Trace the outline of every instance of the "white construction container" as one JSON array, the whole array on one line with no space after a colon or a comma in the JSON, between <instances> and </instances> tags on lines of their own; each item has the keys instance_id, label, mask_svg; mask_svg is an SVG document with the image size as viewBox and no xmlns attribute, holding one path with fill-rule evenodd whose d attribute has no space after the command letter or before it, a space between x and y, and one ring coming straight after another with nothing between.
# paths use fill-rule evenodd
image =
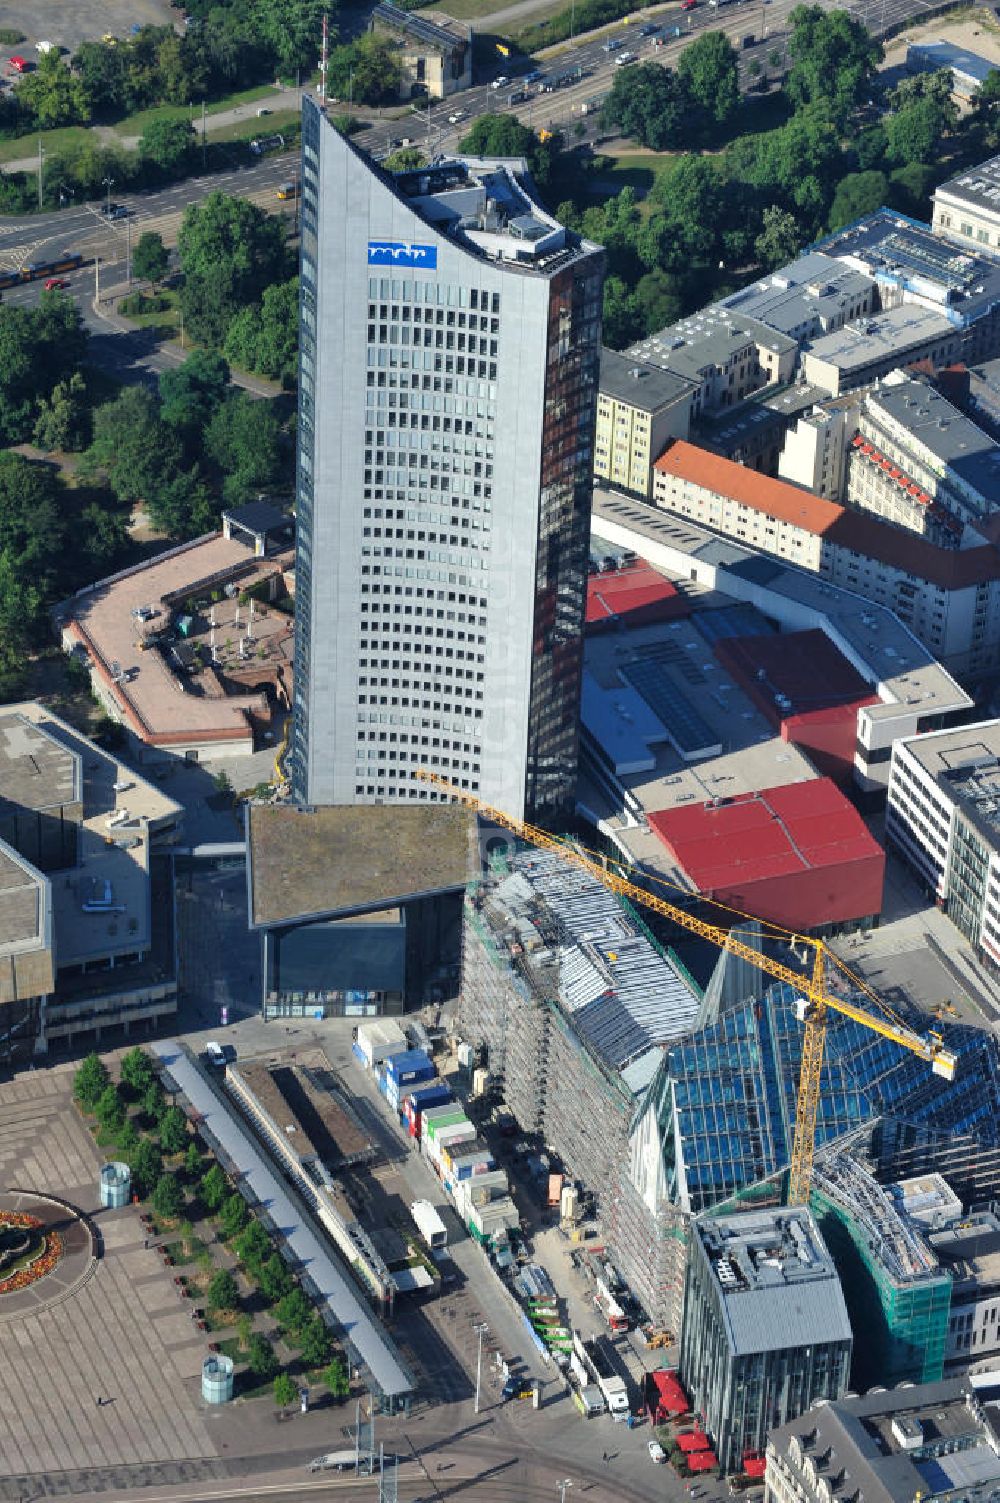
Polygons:
<instances>
[{"instance_id":1,"label":"white construction container","mask_svg":"<svg viewBox=\"0 0 1000 1503\"><path fill-rule=\"evenodd\" d=\"M447 1229L437 1209L428 1201L420 1200L411 1205L411 1216L429 1248L433 1251L444 1250L447 1245Z\"/></svg>"},{"instance_id":2,"label":"white construction container","mask_svg":"<svg viewBox=\"0 0 1000 1503\"><path fill-rule=\"evenodd\" d=\"M408 1047L405 1035L398 1023L388 1018L378 1018L358 1026L355 1052L369 1070L373 1070L389 1057L406 1052Z\"/></svg>"}]
</instances>

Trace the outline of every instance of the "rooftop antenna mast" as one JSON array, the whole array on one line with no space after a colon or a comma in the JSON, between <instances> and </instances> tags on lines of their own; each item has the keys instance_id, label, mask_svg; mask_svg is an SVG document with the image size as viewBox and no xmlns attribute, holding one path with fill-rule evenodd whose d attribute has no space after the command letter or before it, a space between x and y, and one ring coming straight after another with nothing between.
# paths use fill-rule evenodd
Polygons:
<instances>
[{"instance_id":1,"label":"rooftop antenna mast","mask_svg":"<svg viewBox=\"0 0 1000 1503\"><path fill-rule=\"evenodd\" d=\"M328 16L325 12L322 18L322 34L320 68L321 77L320 84L320 107L325 109L326 101L327 68L328 60Z\"/></svg>"}]
</instances>

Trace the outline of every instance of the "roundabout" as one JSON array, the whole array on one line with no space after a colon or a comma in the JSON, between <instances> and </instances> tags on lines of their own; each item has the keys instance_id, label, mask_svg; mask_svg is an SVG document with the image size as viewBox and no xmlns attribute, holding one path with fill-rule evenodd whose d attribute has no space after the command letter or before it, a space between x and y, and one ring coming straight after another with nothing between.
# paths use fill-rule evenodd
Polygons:
<instances>
[{"instance_id":1,"label":"roundabout","mask_svg":"<svg viewBox=\"0 0 1000 1503\"><path fill-rule=\"evenodd\" d=\"M57 1199L27 1191L0 1192L0 1320L36 1313L68 1297L91 1274L95 1260L94 1234L89 1224L75 1208Z\"/></svg>"}]
</instances>

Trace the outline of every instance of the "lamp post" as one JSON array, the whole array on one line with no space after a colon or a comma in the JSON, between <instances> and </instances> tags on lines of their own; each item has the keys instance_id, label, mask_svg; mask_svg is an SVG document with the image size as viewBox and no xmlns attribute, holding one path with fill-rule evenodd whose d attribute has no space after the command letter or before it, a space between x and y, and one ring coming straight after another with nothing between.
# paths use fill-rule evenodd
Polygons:
<instances>
[{"instance_id":1,"label":"lamp post","mask_svg":"<svg viewBox=\"0 0 1000 1503\"><path fill-rule=\"evenodd\" d=\"M565 1503L566 1491L573 1486L572 1479L565 1478L561 1480L556 1484L560 1492L560 1503Z\"/></svg>"},{"instance_id":2,"label":"lamp post","mask_svg":"<svg viewBox=\"0 0 1000 1503\"><path fill-rule=\"evenodd\" d=\"M475 1401L474 1412L478 1415L480 1411L481 1369L483 1336L489 1333L489 1325L485 1322L478 1322L474 1327L478 1337Z\"/></svg>"},{"instance_id":3,"label":"lamp post","mask_svg":"<svg viewBox=\"0 0 1000 1503\"><path fill-rule=\"evenodd\" d=\"M111 201L110 199L111 189L114 185L114 179L108 176L101 181L107 190L106 201L106 214L110 214L110 209Z\"/></svg>"},{"instance_id":4,"label":"lamp post","mask_svg":"<svg viewBox=\"0 0 1000 1503\"><path fill-rule=\"evenodd\" d=\"M44 149L42 143L41 136L39 136L38 143L38 207L40 211L43 206L43 171Z\"/></svg>"}]
</instances>

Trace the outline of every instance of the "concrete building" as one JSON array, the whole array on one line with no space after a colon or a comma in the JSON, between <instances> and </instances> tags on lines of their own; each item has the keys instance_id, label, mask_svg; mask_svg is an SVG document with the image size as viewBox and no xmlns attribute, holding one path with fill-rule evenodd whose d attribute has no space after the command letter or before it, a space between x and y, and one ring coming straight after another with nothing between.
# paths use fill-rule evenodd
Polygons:
<instances>
[{"instance_id":1,"label":"concrete building","mask_svg":"<svg viewBox=\"0 0 1000 1503\"><path fill-rule=\"evenodd\" d=\"M691 441L720 455L766 474L777 474L780 455L787 433L801 417L811 412L818 403L829 404L826 393L819 388L798 381L775 390L767 389L751 394L738 408L701 416L692 426Z\"/></svg>"},{"instance_id":2,"label":"concrete building","mask_svg":"<svg viewBox=\"0 0 1000 1503\"><path fill-rule=\"evenodd\" d=\"M942 314L959 334L961 358L968 362L985 359L1000 352L1000 262L990 250L982 253L963 236L959 246L943 236L935 219L935 234L928 226L884 207L840 229L816 247L827 255L874 278L878 293L878 305L883 311L909 304Z\"/></svg>"},{"instance_id":3,"label":"concrete building","mask_svg":"<svg viewBox=\"0 0 1000 1503\"><path fill-rule=\"evenodd\" d=\"M798 1208L765 1210L701 1219L694 1226L688 1267L679 1374L712 1440L723 1472L740 1472L745 1457L763 1453L769 1432L802 1414L820 1399L836 1400L846 1393L853 1338L839 1278L810 1211Z\"/></svg>"},{"instance_id":4,"label":"concrete building","mask_svg":"<svg viewBox=\"0 0 1000 1503\"><path fill-rule=\"evenodd\" d=\"M449 996L457 978L461 952L461 908L465 885L476 869L474 821L462 806L417 806L407 809L248 804L246 810L249 925L261 935L262 1015L268 1017L368 1016L400 1012L429 1000L433 989Z\"/></svg>"},{"instance_id":5,"label":"concrete building","mask_svg":"<svg viewBox=\"0 0 1000 1503\"><path fill-rule=\"evenodd\" d=\"M652 465L672 437L688 438L695 387L691 380L660 366L645 364L606 348L601 351L600 386L597 408L594 453L594 475L612 486L647 498L652 485Z\"/></svg>"},{"instance_id":6,"label":"concrete building","mask_svg":"<svg viewBox=\"0 0 1000 1503\"><path fill-rule=\"evenodd\" d=\"M836 332L816 338L802 354L803 377L833 396L867 384L896 368L927 360L936 365L946 365L958 357L961 347L960 334L941 312L906 304L844 326Z\"/></svg>"},{"instance_id":7,"label":"concrete building","mask_svg":"<svg viewBox=\"0 0 1000 1503\"><path fill-rule=\"evenodd\" d=\"M433 20L398 9L393 4L377 3L370 14L369 27L374 32L391 39L395 44L401 69L399 95L401 99L443 99L472 86L473 29L440 15Z\"/></svg>"},{"instance_id":8,"label":"concrete building","mask_svg":"<svg viewBox=\"0 0 1000 1503\"><path fill-rule=\"evenodd\" d=\"M295 721L290 758L294 794L308 803L370 805L439 797L412 774L425 763L513 814L554 812L573 803L604 262L601 248L579 241L539 205L523 161L449 160L418 172L387 176L309 103L304 104Z\"/></svg>"},{"instance_id":9,"label":"concrete building","mask_svg":"<svg viewBox=\"0 0 1000 1503\"><path fill-rule=\"evenodd\" d=\"M77 1037L102 1039L108 1029L128 1031L139 1024L148 1027L174 1015L177 1007L173 895L169 851L180 824L181 808L156 787L130 771L39 703L4 706L0 714L0 1058L8 1060L74 1043Z\"/></svg>"},{"instance_id":10,"label":"concrete building","mask_svg":"<svg viewBox=\"0 0 1000 1503\"><path fill-rule=\"evenodd\" d=\"M794 372L798 347L796 340L751 318L733 314L717 305L710 306L631 346L625 357L663 368L693 385L692 418L731 409L760 388L788 383Z\"/></svg>"},{"instance_id":11,"label":"concrete building","mask_svg":"<svg viewBox=\"0 0 1000 1503\"><path fill-rule=\"evenodd\" d=\"M781 559L838 585L859 590L875 603L889 606L941 660L958 672L975 676L992 670L1000 660L1000 554L990 542L959 550L945 549L868 514L837 505L791 485L757 474L682 441L676 441L655 464L654 503L678 516L708 526L719 535Z\"/></svg>"},{"instance_id":12,"label":"concrete building","mask_svg":"<svg viewBox=\"0 0 1000 1503\"><path fill-rule=\"evenodd\" d=\"M240 522L240 509L228 516L224 533L201 537L85 588L59 606L55 614L64 649L89 669L91 689L110 717L125 728L133 754L144 763L177 757L188 761L251 753L272 724L276 713L291 706L293 630L285 575L294 557L286 542L274 552L269 545L276 530Z\"/></svg>"},{"instance_id":13,"label":"concrete building","mask_svg":"<svg viewBox=\"0 0 1000 1503\"><path fill-rule=\"evenodd\" d=\"M951 1277L951 1291L945 1364L953 1366L969 1366L1000 1354L1000 1220L993 1212L981 1211L959 1219L951 1226L926 1233L926 1240L942 1269Z\"/></svg>"},{"instance_id":14,"label":"concrete building","mask_svg":"<svg viewBox=\"0 0 1000 1503\"><path fill-rule=\"evenodd\" d=\"M1000 967L1000 721L988 721L901 741L893 747L886 815L886 836L974 948L978 959L992 971Z\"/></svg>"},{"instance_id":15,"label":"concrete building","mask_svg":"<svg viewBox=\"0 0 1000 1503\"><path fill-rule=\"evenodd\" d=\"M860 509L870 511L945 548L973 547L1000 538L1000 446L926 381L897 370L864 396L859 412L858 429L850 448L847 476L847 501Z\"/></svg>"},{"instance_id":16,"label":"concrete building","mask_svg":"<svg viewBox=\"0 0 1000 1503\"><path fill-rule=\"evenodd\" d=\"M970 103L978 93L980 88L996 65L984 57L967 49L945 41L912 43L907 47L906 66L910 73L934 73L945 69L952 74L954 96L963 103Z\"/></svg>"},{"instance_id":17,"label":"concrete building","mask_svg":"<svg viewBox=\"0 0 1000 1503\"><path fill-rule=\"evenodd\" d=\"M819 251L810 251L761 280L730 295L715 306L746 318L750 318L794 340L799 346L834 332L849 323L875 312L878 307L876 285L870 276Z\"/></svg>"},{"instance_id":18,"label":"concrete building","mask_svg":"<svg viewBox=\"0 0 1000 1503\"><path fill-rule=\"evenodd\" d=\"M809 413L799 418L795 426L787 432L777 466L779 478L803 487L821 497L835 501L842 499L844 485L849 409L817 406Z\"/></svg>"},{"instance_id":19,"label":"concrete building","mask_svg":"<svg viewBox=\"0 0 1000 1503\"><path fill-rule=\"evenodd\" d=\"M620 496L596 492L592 523L595 547L616 546L646 560L680 586L691 600L733 608L751 607L783 633L819 630L870 687L874 703L858 706L854 750L854 780L860 792L873 798L884 796L888 784L892 744L897 740L953 725L967 714L974 702L923 643L890 609L874 602L857 588L846 589L776 558L755 553L744 543L721 538L710 529ZM621 811L608 821L608 830L625 828L632 822ZM747 636L745 624L737 634Z\"/></svg>"},{"instance_id":20,"label":"concrete building","mask_svg":"<svg viewBox=\"0 0 1000 1503\"><path fill-rule=\"evenodd\" d=\"M1000 248L1000 157L995 157L975 167L966 170L936 188L933 197L932 227L939 235L975 250L980 247L991 250L995 254Z\"/></svg>"},{"instance_id":21,"label":"concrete building","mask_svg":"<svg viewBox=\"0 0 1000 1503\"><path fill-rule=\"evenodd\" d=\"M1000 1419L995 1402L982 1402L968 1379L948 1379L916 1386L906 1385L887 1391L881 1388L812 1409L772 1433L767 1448L765 1503L835 1503L849 1499L864 1499L864 1503L936 1503L960 1498L970 1503L988 1503L1000 1483L1000 1458L996 1439Z\"/></svg>"}]
</instances>

